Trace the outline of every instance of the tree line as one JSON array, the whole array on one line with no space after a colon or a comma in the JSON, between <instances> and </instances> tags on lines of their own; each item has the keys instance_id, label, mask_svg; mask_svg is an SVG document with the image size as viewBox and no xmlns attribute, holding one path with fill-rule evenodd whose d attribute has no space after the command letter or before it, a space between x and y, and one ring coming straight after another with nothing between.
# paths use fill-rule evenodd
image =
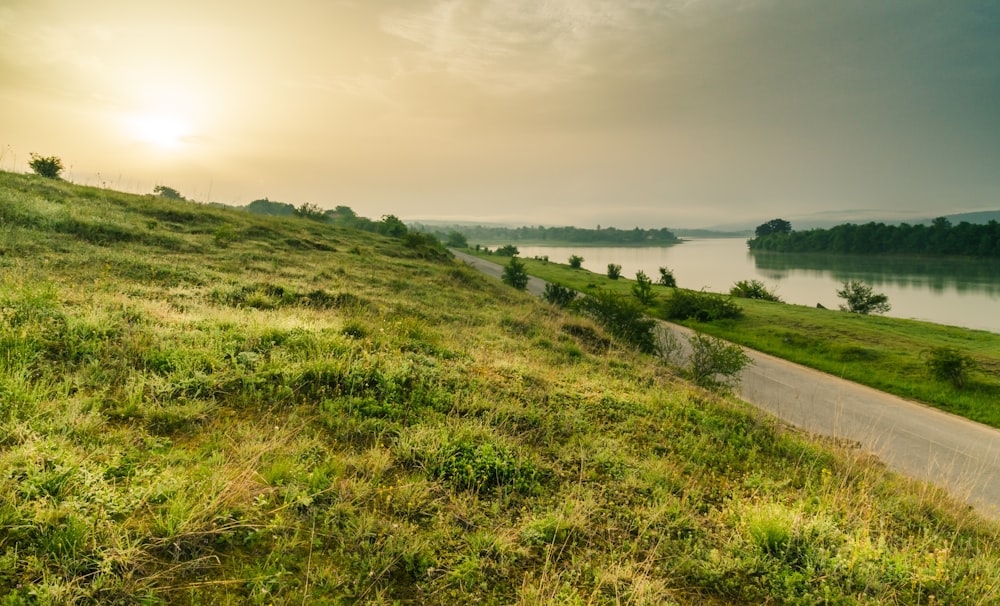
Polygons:
<instances>
[{"instance_id":1,"label":"tree line","mask_svg":"<svg viewBox=\"0 0 1000 606\"><path fill-rule=\"evenodd\" d=\"M522 243L547 242L589 244L666 245L679 243L677 236L667 228L651 229L644 229L637 227L633 229L622 229L610 227L591 229L568 226L559 227L527 226L512 228L508 227L454 225L445 227L423 228L446 237L448 233L459 232L472 242L517 242Z\"/></svg>"},{"instance_id":2,"label":"tree line","mask_svg":"<svg viewBox=\"0 0 1000 606\"><path fill-rule=\"evenodd\" d=\"M894 225L872 222L864 224L843 224L828 229L792 230L787 222L775 223L782 220L773 220L758 227L755 237L747 241L751 250L786 252L820 252L858 254L910 254L947 256L1000 257L1000 224L994 219L985 224L973 224L964 221L954 226L947 218L940 217L933 220L930 225L905 223Z\"/></svg>"}]
</instances>

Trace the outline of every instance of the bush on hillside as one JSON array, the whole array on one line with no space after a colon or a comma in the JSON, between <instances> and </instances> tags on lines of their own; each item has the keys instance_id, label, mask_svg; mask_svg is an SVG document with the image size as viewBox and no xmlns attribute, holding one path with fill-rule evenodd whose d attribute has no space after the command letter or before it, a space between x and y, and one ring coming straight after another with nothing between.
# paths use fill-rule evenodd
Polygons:
<instances>
[{"instance_id":1,"label":"bush on hillside","mask_svg":"<svg viewBox=\"0 0 1000 606\"><path fill-rule=\"evenodd\" d=\"M642 305L647 306L651 305L655 301L656 296L652 288L652 280L641 270L636 273L635 282L631 289L634 296Z\"/></svg>"},{"instance_id":2,"label":"bush on hillside","mask_svg":"<svg viewBox=\"0 0 1000 606\"><path fill-rule=\"evenodd\" d=\"M599 290L596 294L585 296L575 302L576 308L602 325L615 337L636 347L644 353L655 353L657 341L655 333L655 321L645 316L643 307L633 299Z\"/></svg>"},{"instance_id":3,"label":"bush on hillside","mask_svg":"<svg viewBox=\"0 0 1000 606\"><path fill-rule=\"evenodd\" d=\"M30 156L31 159L28 164L34 173L45 178L56 179L60 179L60 173L64 170L64 166L60 158L53 156L43 157L31 151Z\"/></svg>"},{"instance_id":4,"label":"bush on hillside","mask_svg":"<svg viewBox=\"0 0 1000 606\"><path fill-rule=\"evenodd\" d=\"M776 302L781 302L780 298L762 282L757 280L743 280L735 283L730 291L730 295L741 298L755 299Z\"/></svg>"},{"instance_id":5,"label":"bush on hillside","mask_svg":"<svg viewBox=\"0 0 1000 606\"><path fill-rule=\"evenodd\" d=\"M954 348L948 347L937 347L924 352L926 366L934 377L940 380L949 382L959 390L967 384L969 372L977 367L974 359Z\"/></svg>"},{"instance_id":6,"label":"bush on hillside","mask_svg":"<svg viewBox=\"0 0 1000 606\"><path fill-rule=\"evenodd\" d=\"M692 350L685 373L693 382L702 387L709 389L731 388L738 380L738 376L743 369L753 362L740 346L706 335L697 333L688 339Z\"/></svg>"},{"instance_id":7,"label":"bush on hillside","mask_svg":"<svg viewBox=\"0 0 1000 606\"><path fill-rule=\"evenodd\" d=\"M552 283L547 283L543 295L543 300L560 307L565 307L571 303L576 297L576 291L558 284Z\"/></svg>"},{"instance_id":8,"label":"bush on hillside","mask_svg":"<svg viewBox=\"0 0 1000 606\"><path fill-rule=\"evenodd\" d=\"M524 263L515 257L512 257L508 264L504 267L502 275L502 281L507 284L519 290L524 290L527 286L529 278Z\"/></svg>"},{"instance_id":9,"label":"bush on hillside","mask_svg":"<svg viewBox=\"0 0 1000 606\"><path fill-rule=\"evenodd\" d=\"M727 297L713 293L684 290L676 290L670 298L665 301L664 308L666 318L673 320L680 320L695 319L703 322L729 318L739 318L742 314L742 308Z\"/></svg>"},{"instance_id":10,"label":"bush on hillside","mask_svg":"<svg viewBox=\"0 0 1000 606\"><path fill-rule=\"evenodd\" d=\"M891 307L885 294L874 293L871 286L861 281L850 280L842 283L842 289L836 293L839 298L845 299L847 305L840 305L841 310L865 315L873 313L878 314L889 312Z\"/></svg>"}]
</instances>

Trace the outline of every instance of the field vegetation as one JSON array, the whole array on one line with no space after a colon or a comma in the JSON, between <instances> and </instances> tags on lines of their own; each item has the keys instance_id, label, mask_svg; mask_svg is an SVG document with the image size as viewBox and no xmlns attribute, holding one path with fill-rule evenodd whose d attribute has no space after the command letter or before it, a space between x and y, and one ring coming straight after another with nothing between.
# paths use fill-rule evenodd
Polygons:
<instances>
[{"instance_id":1,"label":"field vegetation","mask_svg":"<svg viewBox=\"0 0 1000 606\"><path fill-rule=\"evenodd\" d=\"M425 238L360 231L302 217L271 217L155 196L136 196L32 176L0 173L0 604L727 604L992 604L1000 600L1000 528L932 487L903 479L852 449L801 435L738 401L679 380L660 360L624 345L594 322L484 277L454 261ZM860 324L885 319L848 316Z\"/></svg>"},{"instance_id":2,"label":"field vegetation","mask_svg":"<svg viewBox=\"0 0 1000 606\"><path fill-rule=\"evenodd\" d=\"M679 323L711 335L941 409L995 427L1000 427L1000 334L911 320L842 312L781 303L761 297L740 297L653 285L656 301L647 311L655 316ZM628 294L635 282L627 280L609 280L606 276L552 261L524 259L527 273L584 293L600 291ZM738 283L733 289L738 295L747 285Z\"/></svg>"}]
</instances>

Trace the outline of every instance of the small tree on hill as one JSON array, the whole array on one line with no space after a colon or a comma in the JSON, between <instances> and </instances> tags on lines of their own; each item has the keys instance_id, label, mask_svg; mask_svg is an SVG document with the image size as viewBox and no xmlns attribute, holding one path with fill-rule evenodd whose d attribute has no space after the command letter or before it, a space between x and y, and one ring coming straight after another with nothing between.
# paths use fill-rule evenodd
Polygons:
<instances>
[{"instance_id":1,"label":"small tree on hill","mask_svg":"<svg viewBox=\"0 0 1000 606\"><path fill-rule=\"evenodd\" d=\"M584 258L580 256L576 255L571 255L568 260L569 266L573 269L580 269L584 260Z\"/></svg>"},{"instance_id":2,"label":"small tree on hill","mask_svg":"<svg viewBox=\"0 0 1000 606\"><path fill-rule=\"evenodd\" d=\"M635 282L632 286L632 293L640 303L647 306L652 304L655 300L656 296L652 288L652 280L641 270L636 273Z\"/></svg>"},{"instance_id":3,"label":"small tree on hill","mask_svg":"<svg viewBox=\"0 0 1000 606\"><path fill-rule=\"evenodd\" d=\"M153 190L154 195L167 199L184 200L184 197L175 189L171 187L162 185L156 185Z\"/></svg>"},{"instance_id":4,"label":"small tree on hill","mask_svg":"<svg viewBox=\"0 0 1000 606\"><path fill-rule=\"evenodd\" d=\"M666 267L659 267L660 278L658 282L661 285L673 288L677 286L676 280L673 274L672 270Z\"/></svg>"},{"instance_id":5,"label":"small tree on hill","mask_svg":"<svg viewBox=\"0 0 1000 606\"><path fill-rule=\"evenodd\" d=\"M607 275L609 279L616 280L620 278L622 269L620 264L609 263L607 267Z\"/></svg>"},{"instance_id":6,"label":"small tree on hill","mask_svg":"<svg viewBox=\"0 0 1000 606\"><path fill-rule=\"evenodd\" d=\"M466 236L462 233L457 231L452 231L448 233L446 240L446 246L453 248L468 248L469 246Z\"/></svg>"},{"instance_id":7,"label":"small tree on hill","mask_svg":"<svg viewBox=\"0 0 1000 606\"><path fill-rule=\"evenodd\" d=\"M574 290L555 283L546 283L545 290L543 294L543 299L548 302L559 307L565 307L574 301L577 294Z\"/></svg>"},{"instance_id":8,"label":"small tree on hill","mask_svg":"<svg viewBox=\"0 0 1000 606\"><path fill-rule=\"evenodd\" d=\"M698 385L705 388L715 390L730 388L739 381L739 373L753 362L743 349L737 345L709 336L700 333L696 333L688 339L691 349L691 353L686 371L687 376Z\"/></svg>"},{"instance_id":9,"label":"small tree on hill","mask_svg":"<svg viewBox=\"0 0 1000 606\"><path fill-rule=\"evenodd\" d=\"M874 293L872 287L861 281L850 280L843 282L843 288L837 291L837 297L845 299L847 305L840 305L840 310L867 315L872 313L877 314L888 312L891 308L886 294Z\"/></svg>"},{"instance_id":10,"label":"small tree on hill","mask_svg":"<svg viewBox=\"0 0 1000 606\"><path fill-rule=\"evenodd\" d=\"M302 203L295 211L296 216L308 219L319 221L325 220L326 216L322 208L313 203Z\"/></svg>"},{"instance_id":11,"label":"small tree on hill","mask_svg":"<svg viewBox=\"0 0 1000 606\"><path fill-rule=\"evenodd\" d=\"M528 277L524 263L515 257L512 257L508 264L504 268L502 275L502 281L507 284L519 290L523 290L527 287Z\"/></svg>"},{"instance_id":12,"label":"small tree on hill","mask_svg":"<svg viewBox=\"0 0 1000 606\"><path fill-rule=\"evenodd\" d=\"M60 179L60 174L63 170L64 166L60 158L53 156L43 157L31 151L30 156L31 159L28 164L34 173L45 178L56 179Z\"/></svg>"},{"instance_id":13,"label":"small tree on hill","mask_svg":"<svg viewBox=\"0 0 1000 606\"><path fill-rule=\"evenodd\" d=\"M513 245L510 244L498 247L495 251L495 254L499 256L504 256L513 257L519 254L518 248Z\"/></svg>"}]
</instances>

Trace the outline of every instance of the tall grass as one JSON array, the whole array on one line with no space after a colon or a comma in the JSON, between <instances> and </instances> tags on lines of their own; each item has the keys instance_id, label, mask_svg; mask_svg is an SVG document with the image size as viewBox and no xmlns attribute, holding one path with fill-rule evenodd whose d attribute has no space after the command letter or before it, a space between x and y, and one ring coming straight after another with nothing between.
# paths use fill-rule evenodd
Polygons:
<instances>
[{"instance_id":1,"label":"tall grass","mask_svg":"<svg viewBox=\"0 0 1000 606\"><path fill-rule=\"evenodd\" d=\"M933 489L901 479L859 453L813 441L726 397L689 385L651 357L622 346L591 320L570 315L434 256L423 258L403 242L322 226L97 190L0 172L0 210L45 217L63 207L122 233L163 232L162 237L102 243L56 231L51 220L5 225L4 242L32 242L31 248L5 247L0 262L0 599L5 604L591 603L596 604L741 603L994 603L1000 586L997 527ZM255 235L218 245L214 234L222 227ZM290 240L335 243L335 250L290 245Z\"/></svg>"}]
</instances>

